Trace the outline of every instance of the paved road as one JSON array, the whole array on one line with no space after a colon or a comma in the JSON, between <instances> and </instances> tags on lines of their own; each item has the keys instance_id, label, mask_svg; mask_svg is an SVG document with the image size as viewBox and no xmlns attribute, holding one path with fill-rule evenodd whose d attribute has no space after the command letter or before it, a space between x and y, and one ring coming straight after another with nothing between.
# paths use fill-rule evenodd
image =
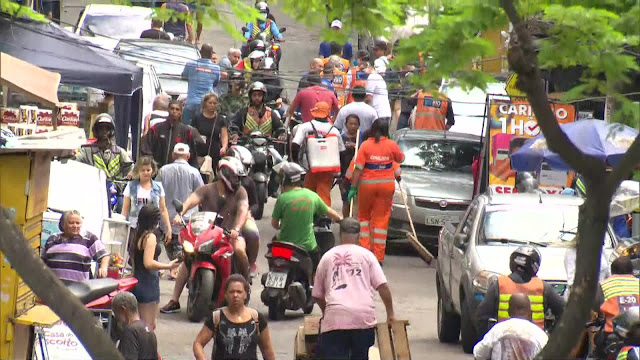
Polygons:
<instances>
[{"instance_id":1,"label":"paved road","mask_svg":"<svg viewBox=\"0 0 640 360\"><path fill-rule=\"evenodd\" d=\"M438 343L436 329L436 301L434 279L435 269L427 266L418 257L406 256L387 256L384 269L392 290L397 318L410 320L409 337L413 360L430 359L470 359L471 357L463 354L460 345L446 345ZM284 53L281 68L286 77L285 85L291 98L294 94L299 72L307 71L309 60L317 54L318 38L319 31L307 28L288 17L276 8L272 10L280 26L286 26ZM168 315L161 314L156 332L159 342L159 349L164 359L187 359L192 358L191 344L202 325L188 322L184 308L186 304L186 290L181 299L183 313ZM277 359L293 359L293 343L297 327L302 323L303 313L287 311L287 320L269 323ZM204 30L202 41L211 43L218 54L224 55L230 46L240 46L218 27ZM258 222L262 239L271 239L276 232L270 225L270 215L275 201L270 199L265 211L265 218ZM252 290L253 295L250 305L266 315L267 309L260 301L259 296L262 286L255 280ZM161 306L169 300L173 287L173 282L161 279ZM264 256L266 249L266 242L262 242L259 258L259 271L265 271L268 267ZM377 313L379 319L385 319L384 306L376 294ZM334 192L334 204L341 205L338 194ZM320 310L316 307L313 314L319 314ZM238 22L237 29L243 25Z\"/></svg>"}]
</instances>

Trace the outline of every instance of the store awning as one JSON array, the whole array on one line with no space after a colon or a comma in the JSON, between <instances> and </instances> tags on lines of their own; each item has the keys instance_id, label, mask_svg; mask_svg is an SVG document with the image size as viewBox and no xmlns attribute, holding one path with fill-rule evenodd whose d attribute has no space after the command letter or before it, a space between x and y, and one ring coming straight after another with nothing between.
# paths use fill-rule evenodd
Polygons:
<instances>
[{"instance_id":1,"label":"store awning","mask_svg":"<svg viewBox=\"0 0 640 360\"><path fill-rule=\"evenodd\" d=\"M51 72L11 56L5 53L0 52L0 84L7 86L22 93L29 98L51 107L58 106L58 101L57 92L61 77L59 73Z\"/></svg>"},{"instance_id":2,"label":"store awning","mask_svg":"<svg viewBox=\"0 0 640 360\"><path fill-rule=\"evenodd\" d=\"M48 306L44 305L36 305L28 311L17 317L14 320L15 323L27 326L36 325L47 327L52 326L61 320Z\"/></svg>"}]
</instances>

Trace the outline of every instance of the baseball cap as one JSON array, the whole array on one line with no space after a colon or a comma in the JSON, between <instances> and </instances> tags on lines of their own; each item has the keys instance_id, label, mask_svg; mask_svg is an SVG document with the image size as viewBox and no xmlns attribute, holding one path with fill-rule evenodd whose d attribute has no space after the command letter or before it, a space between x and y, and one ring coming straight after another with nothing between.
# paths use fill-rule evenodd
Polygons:
<instances>
[{"instance_id":1,"label":"baseball cap","mask_svg":"<svg viewBox=\"0 0 640 360\"><path fill-rule=\"evenodd\" d=\"M328 103L324 102L321 101L316 103L314 108L311 109L311 113L314 118L318 118L323 119L329 117L331 109L330 105Z\"/></svg>"},{"instance_id":2,"label":"baseball cap","mask_svg":"<svg viewBox=\"0 0 640 360\"><path fill-rule=\"evenodd\" d=\"M174 146L173 153L180 155L185 155L190 154L190 149L188 145L184 143L178 143Z\"/></svg>"},{"instance_id":3,"label":"baseball cap","mask_svg":"<svg viewBox=\"0 0 640 360\"><path fill-rule=\"evenodd\" d=\"M342 27L342 22L340 20L336 19L337 20L332 21L331 26L333 28L341 29Z\"/></svg>"},{"instance_id":4,"label":"baseball cap","mask_svg":"<svg viewBox=\"0 0 640 360\"><path fill-rule=\"evenodd\" d=\"M341 233L352 234L359 234L360 232L360 224L358 220L352 217L347 217L349 218L344 218L340 223L340 231Z\"/></svg>"}]
</instances>

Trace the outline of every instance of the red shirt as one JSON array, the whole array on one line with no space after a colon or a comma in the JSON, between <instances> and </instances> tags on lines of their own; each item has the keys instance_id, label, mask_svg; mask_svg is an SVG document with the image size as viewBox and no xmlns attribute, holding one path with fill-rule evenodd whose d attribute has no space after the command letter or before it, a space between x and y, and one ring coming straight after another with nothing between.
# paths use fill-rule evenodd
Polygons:
<instances>
[{"instance_id":1,"label":"red shirt","mask_svg":"<svg viewBox=\"0 0 640 360\"><path fill-rule=\"evenodd\" d=\"M317 102L325 102L331 106L334 114L338 114L339 106L338 100L332 91L324 87L315 85L304 89L299 92L294 99L292 105L295 108L300 107L303 121L304 123L311 121L313 118L311 111L315 106Z\"/></svg>"}]
</instances>

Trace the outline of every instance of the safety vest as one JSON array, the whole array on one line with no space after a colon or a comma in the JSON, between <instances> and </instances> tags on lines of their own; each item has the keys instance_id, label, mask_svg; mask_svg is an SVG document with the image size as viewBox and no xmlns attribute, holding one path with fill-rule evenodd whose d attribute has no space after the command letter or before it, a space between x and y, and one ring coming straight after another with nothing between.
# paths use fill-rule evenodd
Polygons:
<instances>
[{"instance_id":1,"label":"safety vest","mask_svg":"<svg viewBox=\"0 0 640 360\"><path fill-rule=\"evenodd\" d=\"M96 152L92 154L93 164L96 168L104 171L109 179L115 178L121 171L120 161L121 159L121 155L119 151L115 146L110 149L112 156L112 158L105 163L105 159L103 157L104 153Z\"/></svg>"},{"instance_id":2,"label":"safety vest","mask_svg":"<svg viewBox=\"0 0 640 360\"><path fill-rule=\"evenodd\" d=\"M343 72L338 72L334 75L333 84L334 90L336 91L338 102L340 107L344 106L346 102L346 92L347 74Z\"/></svg>"},{"instance_id":3,"label":"safety vest","mask_svg":"<svg viewBox=\"0 0 640 360\"><path fill-rule=\"evenodd\" d=\"M624 346L619 352L617 356L616 360L626 360L628 359L628 355L631 351L632 352L636 355L636 358L640 358L640 347L628 346Z\"/></svg>"},{"instance_id":4,"label":"safety vest","mask_svg":"<svg viewBox=\"0 0 640 360\"><path fill-rule=\"evenodd\" d=\"M363 71L358 71L358 67L354 67L350 70L349 75L351 78L350 86L350 90L358 86L366 87L367 83L367 79L369 74ZM350 91L347 98L347 103L352 103L354 100L351 91Z\"/></svg>"},{"instance_id":5,"label":"safety vest","mask_svg":"<svg viewBox=\"0 0 640 360\"><path fill-rule=\"evenodd\" d=\"M342 58L340 58L340 64L338 68L339 71L345 73L349 71L349 68L350 64L349 60ZM322 59L323 67L329 60L329 58L324 58Z\"/></svg>"},{"instance_id":6,"label":"safety vest","mask_svg":"<svg viewBox=\"0 0 640 360\"><path fill-rule=\"evenodd\" d=\"M269 107L265 107L266 111L262 117L259 117L258 111L251 106L249 106L245 122L244 129L244 135L251 133L252 131L259 130L262 134L269 135L272 133L272 111Z\"/></svg>"},{"instance_id":7,"label":"safety vest","mask_svg":"<svg viewBox=\"0 0 640 360\"><path fill-rule=\"evenodd\" d=\"M521 293L528 296L531 304L532 315L532 319L534 323L544 330L544 305L543 301L544 297L544 283L539 277L532 277L528 283L519 284L514 282L512 279L505 275L498 277L499 292L498 323L509 319L509 300L513 294Z\"/></svg>"},{"instance_id":8,"label":"safety vest","mask_svg":"<svg viewBox=\"0 0 640 360\"><path fill-rule=\"evenodd\" d=\"M435 97L429 92L424 92L420 91L418 97L418 101L416 109L415 118L412 129L443 130L445 129L446 116L449 104L448 98L441 96Z\"/></svg>"},{"instance_id":9,"label":"safety vest","mask_svg":"<svg viewBox=\"0 0 640 360\"><path fill-rule=\"evenodd\" d=\"M271 27L271 21L272 20L268 19L266 20L265 29L261 30L257 21L254 22L251 37L251 39L255 39L257 35L263 32L266 34L266 40L270 40L272 36Z\"/></svg>"},{"instance_id":10,"label":"safety vest","mask_svg":"<svg viewBox=\"0 0 640 360\"><path fill-rule=\"evenodd\" d=\"M605 332L613 332L612 320L618 314L631 308L640 306L640 279L636 278L632 275L613 275L600 283L604 297L604 302L600 307L600 311L603 315L605 319Z\"/></svg>"}]
</instances>

